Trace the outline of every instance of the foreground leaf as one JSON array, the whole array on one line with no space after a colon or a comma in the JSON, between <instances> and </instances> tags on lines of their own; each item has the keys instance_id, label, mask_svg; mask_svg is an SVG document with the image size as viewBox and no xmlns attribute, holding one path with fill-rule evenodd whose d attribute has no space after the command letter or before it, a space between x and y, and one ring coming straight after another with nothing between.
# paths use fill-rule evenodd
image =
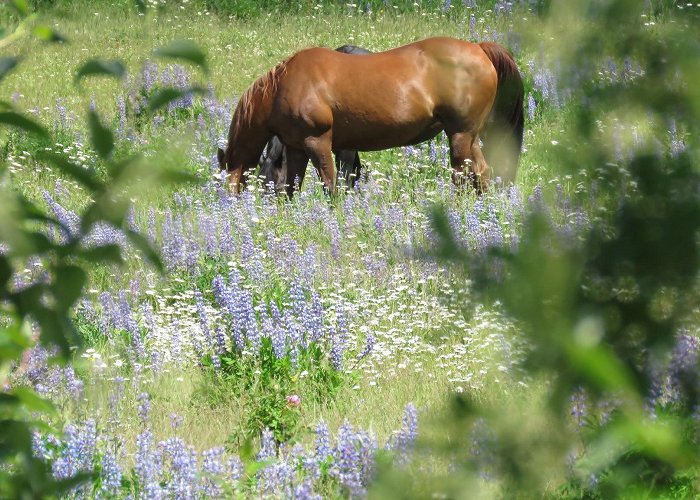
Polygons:
<instances>
[{"instance_id":1,"label":"foreground leaf","mask_svg":"<svg viewBox=\"0 0 700 500\"><path fill-rule=\"evenodd\" d=\"M166 88L158 91L151 99L149 103L149 110L153 112L170 103L171 102L186 96L192 93L204 94L204 89L200 87L190 87L185 89Z\"/></svg>"},{"instance_id":2,"label":"foreground leaf","mask_svg":"<svg viewBox=\"0 0 700 500\"><path fill-rule=\"evenodd\" d=\"M7 111L5 112L0 112L0 124L3 124L18 128L37 135L44 138L49 138L48 133L46 129L35 121L21 114L11 111Z\"/></svg>"},{"instance_id":3,"label":"foreground leaf","mask_svg":"<svg viewBox=\"0 0 700 500\"><path fill-rule=\"evenodd\" d=\"M206 57L199 47L193 41L184 39L174 41L165 47L160 48L155 51L155 55L162 58L167 58L184 60L195 64L201 67L206 75L208 72L208 68L206 62Z\"/></svg>"},{"instance_id":4,"label":"foreground leaf","mask_svg":"<svg viewBox=\"0 0 700 500\"><path fill-rule=\"evenodd\" d=\"M91 135L91 144L100 157L107 160L111 155L114 148L114 137L112 131L107 127L102 124L98 115L95 110L90 110L88 118Z\"/></svg>"},{"instance_id":5,"label":"foreground leaf","mask_svg":"<svg viewBox=\"0 0 700 500\"><path fill-rule=\"evenodd\" d=\"M124 77L126 73L126 69L122 62L117 60L111 60L91 59L82 65L77 72L74 80L76 83L86 76L100 75L111 76L120 79Z\"/></svg>"},{"instance_id":6,"label":"foreground leaf","mask_svg":"<svg viewBox=\"0 0 700 500\"><path fill-rule=\"evenodd\" d=\"M20 58L14 57L2 57L0 60L0 80L2 80L5 76L7 74L18 64Z\"/></svg>"}]
</instances>

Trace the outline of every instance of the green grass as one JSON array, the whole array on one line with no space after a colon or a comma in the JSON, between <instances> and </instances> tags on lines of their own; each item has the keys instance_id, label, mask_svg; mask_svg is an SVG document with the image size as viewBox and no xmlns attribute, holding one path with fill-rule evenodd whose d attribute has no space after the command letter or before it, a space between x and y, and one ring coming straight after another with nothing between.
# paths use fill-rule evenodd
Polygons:
<instances>
[{"instance_id":1,"label":"green grass","mask_svg":"<svg viewBox=\"0 0 700 500\"><path fill-rule=\"evenodd\" d=\"M351 43L378 51L437 34L469 38L469 18L429 13L375 13L372 17L331 13L293 15L273 14L241 20L190 7L182 11L172 8L139 16L125 6L90 8L89 2L77 1L47 9L44 14L70 42L46 47L35 41L13 45L11 52L26 57L21 67L2 82L3 99L19 91L18 109L39 108L48 123L55 118L54 105L59 98L76 117L70 131L54 130L54 136L65 146L76 140L76 133L88 134L81 117L92 99L111 124L117 125L115 95L123 93L122 83L103 78L87 78L80 87L73 86L73 75L87 56L123 60L133 77L155 49L176 38L191 38L207 52L210 74L192 73L202 84L210 83L219 99L240 95L257 76L298 50L313 45L335 46ZM334 262L334 274L314 282L327 303L363 304L367 293L385 299L385 307L377 309L376 327L403 335L401 317L421 300L435 299L435 310L463 319L463 330L426 310L420 319L439 326L416 328L415 336L437 350L461 346L468 334L475 344L464 356L462 371L475 374L471 384L451 380L434 355L393 366L388 362L375 367L376 380L361 376L354 382L341 384L331 400L304 396L294 438L307 445L313 441L311 430L322 419L335 431L347 418L354 426L373 431L381 444L400 426L406 402L412 401L425 417L441 407L456 389L482 401L519 398L521 373L492 374L501 353L487 341L492 333L518 338L517 328L492 305L482 305L470 296L467 275L455 270L427 283L419 277L425 262L406 257L403 247L409 232L404 227L382 240L372 228L373 217L381 213L373 206L350 232L354 238L341 242L341 257ZM91 362L84 362L81 371L88 376L84 407L66 407L62 415L68 419L89 415L121 437L127 451L132 452L136 437L143 429L137 417L137 395L146 390L152 401L150 420L157 441L177 434L200 450L227 443L234 449L241 442L252 401L236 384L218 384L200 367L171 365L166 373L139 378L113 362L126 357L125 350L103 339L93 323L80 324L85 343L108 361L108 368L95 377ZM417 225L427 224L426 211L432 201L447 201L458 212L474 205L475 195L448 195L450 173L443 154L433 163L422 153L418 160L408 158L399 150L362 154L373 178L387 178L383 202L412 209ZM184 307L178 297L199 288L210 302L212 277L229 272L228 255L213 259L199 259L196 273L179 270L159 276L142 260L131 255L123 269L99 267L92 270L90 298L105 290L126 290L134 278L151 283L153 292L168 306ZM527 123L526 150L522 157L517 185L526 194L537 184L548 184L565 165L559 165L560 149L566 147L566 138L560 135L573 110L541 109L534 123ZM321 221L312 228L294 223L300 203L317 204L334 212L340 225L347 222L340 208L350 195L340 194L333 208L309 174L304 189L312 195L287 203L279 199L276 216L263 217L252 236L264 248L268 233L291 236L303 247L316 244L321 258L331 261L328 231ZM145 168L179 168L206 178L208 171L189 156L194 141L188 122L174 120L156 131L148 129L148 144L119 143L117 154L145 153ZM201 184L175 187L136 181L132 187L137 222L147 228L149 207L161 223L175 191L206 203ZM32 159L21 158L22 167L12 173L12 182L22 192L41 203L42 190L53 191L57 176ZM376 249L387 253L388 270L381 276L355 273L357 259ZM261 289L248 282L257 299L281 301L290 283L281 275ZM22 152L57 146L11 135L4 153L20 159ZM127 377L116 423L111 415L110 397L116 376ZM419 298L389 296L397 291L387 285L397 275L418 292ZM70 186L64 204L76 211L85 203L80 191ZM508 31L507 18L488 16L477 25ZM421 430L427 441L442 434L441 424L429 419ZM536 56L536 47L524 47L517 60L521 67ZM530 405L542 403L530 395L541 390L541 381L526 388ZM559 179L570 193L576 189L577 177ZM171 413L183 418L177 430L170 427ZM276 263L267 263L272 273Z\"/></svg>"}]
</instances>

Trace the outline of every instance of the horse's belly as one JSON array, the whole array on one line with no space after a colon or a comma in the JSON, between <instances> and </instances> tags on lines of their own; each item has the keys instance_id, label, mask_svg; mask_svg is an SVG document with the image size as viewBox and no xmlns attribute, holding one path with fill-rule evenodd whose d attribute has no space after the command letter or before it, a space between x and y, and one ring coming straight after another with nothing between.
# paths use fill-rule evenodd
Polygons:
<instances>
[{"instance_id":1,"label":"horse's belly","mask_svg":"<svg viewBox=\"0 0 700 500\"><path fill-rule=\"evenodd\" d=\"M431 119L417 122L391 125L371 123L361 121L351 122L335 121L333 128L333 149L344 149L362 151L371 151L387 149L412 144L427 131L438 127L438 123Z\"/></svg>"}]
</instances>

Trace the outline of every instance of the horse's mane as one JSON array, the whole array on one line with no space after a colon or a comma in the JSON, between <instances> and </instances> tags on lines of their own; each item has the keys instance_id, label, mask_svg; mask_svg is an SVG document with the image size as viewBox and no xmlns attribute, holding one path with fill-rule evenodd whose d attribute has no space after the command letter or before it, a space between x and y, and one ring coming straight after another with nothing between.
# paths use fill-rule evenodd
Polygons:
<instances>
[{"instance_id":1,"label":"horse's mane","mask_svg":"<svg viewBox=\"0 0 700 500\"><path fill-rule=\"evenodd\" d=\"M280 78L286 73L288 62L295 56L292 56L284 60L254 81L242 95L237 107L235 120L237 126L250 126L257 102L263 100L276 93Z\"/></svg>"}]
</instances>

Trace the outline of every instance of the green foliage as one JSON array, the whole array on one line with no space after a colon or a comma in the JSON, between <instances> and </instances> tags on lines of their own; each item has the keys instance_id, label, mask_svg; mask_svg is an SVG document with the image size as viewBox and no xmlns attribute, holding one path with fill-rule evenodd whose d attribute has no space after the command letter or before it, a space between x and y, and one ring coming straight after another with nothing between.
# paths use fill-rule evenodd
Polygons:
<instances>
[{"instance_id":1,"label":"green foliage","mask_svg":"<svg viewBox=\"0 0 700 500\"><path fill-rule=\"evenodd\" d=\"M697 448L698 365L680 386L681 398L673 405L653 406L653 367L667 364L680 326L698 298L697 278L700 261L700 207L697 134L700 121L700 98L691 83L700 75L697 63L698 40L679 27L660 35L640 28L641 2L610 0L605 2L552 3L552 18L582 24L587 29L578 31L579 39L570 41L569 70L585 82L570 132L577 139L566 157L572 170L591 170L620 163L595 144L600 122L606 115L642 109L651 126L653 137L663 140L669 119L692 134L683 151L653 152L641 147L623 166L633 192L608 192L610 215L595 222L591 230L576 239L560 232L543 205L530 214L518 249L495 248L484 262L462 254L456 246L442 209L435 210L434 227L441 237L436 253L478 270L497 263L505 268L505 279L495 280L487 273L480 274L475 286L483 294L499 301L522 323L532 347L525 366L533 376L550 379L545 413L521 413L521 421L534 420L528 440L509 431L506 402L494 408L461 398L452 419L456 429L475 428L477 420L485 421L492 432L489 469L508 490L526 496L542 494L550 484L562 485L556 494L567 497L664 496L698 496L697 474L700 458ZM600 83L593 72L601 57L635 57L645 72L634 80ZM588 417L577 430L564 417L580 394L585 395ZM612 409L602 418L595 418L593 409L609 403ZM569 8L587 17L567 20ZM483 463L471 468L473 473L483 472ZM532 467L533 457L541 457L536 469ZM597 35L601 30L609 34L603 39ZM560 465L570 460L568 471ZM689 26L699 27L692 17Z\"/></svg>"},{"instance_id":2,"label":"green foliage","mask_svg":"<svg viewBox=\"0 0 700 500\"><path fill-rule=\"evenodd\" d=\"M97 224L108 223L124 228L128 238L156 267L161 268L159 256L141 235L127 228L125 221L128 205L124 188L137 171L138 158L132 157L116 161L112 160L115 143L112 131L102 124L96 112L90 110L88 117L91 145L106 165L107 177L101 180L92 172L76 164L64 154L44 153L39 158L74 180L88 193L90 200L82 214L78 230L68 227L20 194L9 190L6 183L1 183L3 203L0 207L0 240L2 247L0 258L0 300L3 304L0 332L0 369L6 374L10 365L18 363L25 349L32 345L30 329L36 326L41 344L59 346L59 359L65 361L79 341L71 311L82 296L88 280L87 268L94 263L122 262L121 250L115 245L98 246L86 243L86 238ZM53 406L27 388L17 387L5 391L0 398L0 493L3 498L36 498L60 494L91 478L92 474L79 474L66 480L57 481L52 478L45 464L32 454L31 430L38 427L49 430L37 420L36 414L53 413ZM34 135L34 140L51 142L50 134L44 126L20 113L13 111L0 112L0 131L12 127L16 138L23 133ZM15 286L11 280L29 258L40 258L49 272L47 279L22 287ZM75 79L77 84L86 75L101 74L121 78L125 67L118 61L103 62L94 59L80 67ZM0 40L1 46L13 43L28 33L24 24L34 20L25 1L13 0L12 5L20 16L26 17L11 34ZM36 24L30 31L37 38L50 42L61 42L65 39L51 28ZM5 57L0 60L0 78L16 67L20 59ZM48 238L46 228L56 228L62 235L61 239ZM174 180L177 176L165 174L162 180ZM206 68L204 58L197 63ZM172 50L170 55L177 55L177 50ZM194 49L188 45L189 54Z\"/></svg>"},{"instance_id":3,"label":"green foliage","mask_svg":"<svg viewBox=\"0 0 700 500\"><path fill-rule=\"evenodd\" d=\"M216 405L232 398L239 398L245 408L245 420L231 434L229 439L238 444L259 436L263 430L270 429L278 442L287 442L299 436L300 414L304 407L331 404L340 388L350 383L352 375L334 369L319 344L312 343L305 349L299 349L298 359L292 360L289 354L277 358L270 338L264 338L258 354L234 352L228 352L220 356L220 369L215 369L213 361L210 357L204 361L205 379L199 391L199 397L210 404ZM298 395L300 404L287 399Z\"/></svg>"}]
</instances>

